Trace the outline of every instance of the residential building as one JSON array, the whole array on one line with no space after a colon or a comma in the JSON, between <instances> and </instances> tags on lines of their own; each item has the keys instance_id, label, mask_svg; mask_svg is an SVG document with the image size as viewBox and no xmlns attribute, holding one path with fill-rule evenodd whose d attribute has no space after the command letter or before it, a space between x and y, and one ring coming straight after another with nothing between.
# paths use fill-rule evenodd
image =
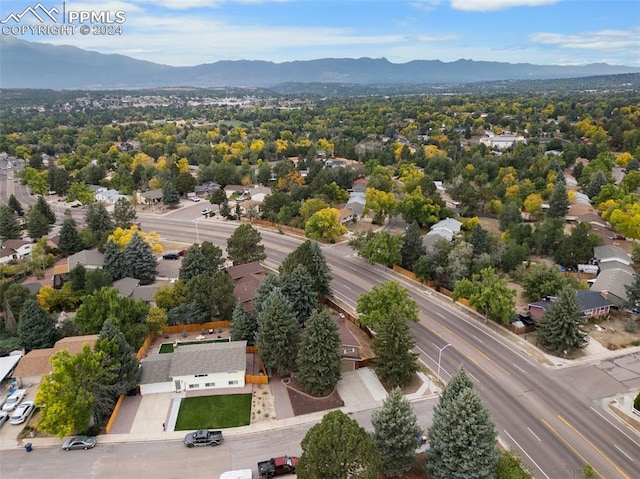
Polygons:
<instances>
[{"instance_id":1,"label":"residential building","mask_svg":"<svg viewBox=\"0 0 640 479\"><path fill-rule=\"evenodd\" d=\"M607 317L610 313L611 307L615 305L609 300L606 292L601 293L593 291L580 290L575 293L577 302L583 315L588 318L595 317ZM549 309L551 309L557 300L557 297L547 297L544 300L529 304L529 313L531 318L536 322L540 320Z\"/></svg>"}]
</instances>

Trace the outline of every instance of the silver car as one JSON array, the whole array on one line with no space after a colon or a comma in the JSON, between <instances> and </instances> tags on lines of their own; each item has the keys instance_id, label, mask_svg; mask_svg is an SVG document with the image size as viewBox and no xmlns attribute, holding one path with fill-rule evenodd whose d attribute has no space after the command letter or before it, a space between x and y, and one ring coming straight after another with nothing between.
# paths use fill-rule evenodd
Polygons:
<instances>
[{"instance_id":1,"label":"silver car","mask_svg":"<svg viewBox=\"0 0 640 479\"><path fill-rule=\"evenodd\" d=\"M9 418L9 413L5 411L0 411L0 426L2 426Z\"/></svg>"},{"instance_id":2,"label":"silver car","mask_svg":"<svg viewBox=\"0 0 640 479\"><path fill-rule=\"evenodd\" d=\"M90 449L96 446L97 439L95 436L77 436L66 439L62 445L62 449L66 451L73 449Z\"/></svg>"}]
</instances>

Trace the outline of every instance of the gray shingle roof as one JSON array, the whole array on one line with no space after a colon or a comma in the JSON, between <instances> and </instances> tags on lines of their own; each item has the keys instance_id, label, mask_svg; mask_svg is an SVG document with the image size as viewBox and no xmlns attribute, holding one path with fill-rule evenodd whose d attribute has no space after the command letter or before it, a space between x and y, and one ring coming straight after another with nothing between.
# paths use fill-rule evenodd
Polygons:
<instances>
[{"instance_id":1,"label":"gray shingle roof","mask_svg":"<svg viewBox=\"0 0 640 479\"><path fill-rule=\"evenodd\" d=\"M234 341L222 343L210 343L181 346L172 354L171 365L169 373L171 377L238 371L246 369L246 341Z\"/></svg>"},{"instance_id":2,"label":"gray shingle roof","mask_svg":"<svg viewBox=\"0 0 640 479\"><path fill-rule=\"evenodd\" d=\"M616 296L621 299L626 301L628 298L625 285L631 285L635 280L635 275L624 269L618 268L604 270L599 274L591 288L591 291L599 292L606 291Z\"/></svg>"},{"instance_id":3,"label":"gray shingle roof","mask_svg":"<svg viewBox=\"0 0 640 479\"><path fill-rule=\"evenodd\" d=\"M600 292L580 290L581 291L576 291L576 299L579 307L584 311L595 309L608 306L614 306L614 304L609 300L603 297ZM531 306L542 307L546 312L553 307L557 302L544 299L544 300L529 304Z\"/></svg>"},{"instance_id":4,"label":"gray shingle roof","mask_svg":"<svg viewBox=\"0 0 640 479\"><path fill-rule=\"evenodd\" d=\"M157 354L144 359L140 362L142 371L141 375L140 384L150 384L167 382L171 380L171 377L169 373L172 361L173 354Z\"/></svg>"}]
</instances>

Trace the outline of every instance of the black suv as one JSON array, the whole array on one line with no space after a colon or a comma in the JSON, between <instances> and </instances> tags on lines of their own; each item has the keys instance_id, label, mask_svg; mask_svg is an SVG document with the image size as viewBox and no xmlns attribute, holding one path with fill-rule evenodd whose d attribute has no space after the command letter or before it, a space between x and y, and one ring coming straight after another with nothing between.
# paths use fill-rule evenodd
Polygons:
<instances>
[{"instance_id":1,"label":"black suv","mask_svg":"<svg viewBox=\"0 0 640 479\"><path fill-rule=\"evenodd\" d=\"M162 258L166 260L178 260L180 257L179 253L167 253L163 255Z\"/></svg>"}]
</instances>

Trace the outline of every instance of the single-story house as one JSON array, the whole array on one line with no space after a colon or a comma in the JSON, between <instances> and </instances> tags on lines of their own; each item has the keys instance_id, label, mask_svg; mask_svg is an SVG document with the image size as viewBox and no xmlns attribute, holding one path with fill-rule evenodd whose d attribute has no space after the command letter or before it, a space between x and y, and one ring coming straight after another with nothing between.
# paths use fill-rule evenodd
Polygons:
<instances>
[{"instance_id":1,"label":"single-story house","mask_svg":"<svg viewBox=\"0 0 640 479\"><path fill-rule=\"evenodd\" d=\"M630 255L623 249L614 245L603 245L594 247L594 258L598 260L599 266L611 262L617 262L627 266L630 266L633 262Z\"/></svg>"},{"instance_id":2,"label":"single-story house","mask_svg":"<svg viewBox=\"0 0 640 479\"><path fill-rule=\"evenodd\" d=\"M272 189L268 187L256 185L248 191L251 199L251 200L261 205L267 197L272 194Z\"/></svg>"},{"instance_id":3,"label":"single-story house","mask_svg":"<svg viewBox=\"0 0 640 479\"><path fill-rule=\"evenodd\" d=\"M627 292L625 286L633 284L636 278L636 275L631 267L620 264L623 267L617 267L602 269L589 290L604 294L606 294L608 299L614 303L615 307L621 308L624 307L628 299ZM604 263L608 265L613 263Z\"/></svg>"},{"instance_id":4,"label":"single-story house","mask_svg":"<svg viewBox=\"0 0 640 479\"><path fill-rule=\"evenodd\" d=\"M133 278L129 277L125 277L113 282L113 286L118 290L120 296L125 297L130 297L135 289L140 285L140 280Z\"/></svg>"},{"instance_id":5,"label":"single-story house","mask_svg":"<svg viewBox=\"0 0 640 479\"><path fill-rule=\"evenodd\" d=\"M460 231L462 226L461 222L452 218L446 218L433 225L428 233L422 237L424 249L427 250L432 249L436 242L442 239L444 239L450 242L457 236Z\"/></svg>"},{"instance_id":6,"label":"single-story house","mask_svg":"<svg viewBox=\"0 0 640 479\"><path fill-rule=\"evenodd\" d=\"M584 316L588 318L593 317L605 317L609 315L611 307L615 304L607 298L608 294L592 291L579 290L575 292L577 302ZM540 320L549 309L551 309L557 300L557 297L547 297L544 300L529 304L529 316L536 322Z\"/></svg>"},{"instance_id":7,"label":"single-story house","mask_svg":"<svg viewBox=\"0 0 640 479\"><path fill-rule=\"evenodd\" d=\"M339 211L339 220L341 224L348 224L352 222L357 219L357 215L354 213L353 209L344 207L346 208L341 208Z\"/></svg>"},{"instance_id":8,"label":"single-story house","mask_svg":"<svg viewBox=\"0 0 640 479\"><path fill-rule=\"evenodd\" d=\"M32 251L33 247L33 243L31 242L19 239L9 239L2 242L1 251L7 251L4 256L10 255L12 260L20 260L30 255Z\"/></svg>"},{"instance_id":9,"label":"single-story house","mask_svg":"<svg viewBox=\"0 0 640 479\"><path fill-rule=\"evenodd\" d=\"M122 194L118 191L114 189L101 188L95 192L94 199L98 201L110 204L114 204L120 199L125 199L129 200L127 196Z\"/></svg>"},{"instance_id":10,"label":"single-story house","mask_svg":"<svg viewBox=\"0 0 640 479\"><path fill-rule=\"evenodd\" d=\"M141 368L142 372L140 384L141 395L157 393L214 389L245 386L246 362L246 341L232 341L221 343L207 343L191 345L177 346L173 353L153 355L141 361Z\"/></svg>"},{"instance_id":11,"label":"single-story house","mask_svg":"<svg viewBox=\"0 0 640 479\"><path fill-rule=\"evenodd\" d=\"M247 193L248 192L248 188L242 185L228 185L224 187L225 195L226 193L227 198L230 198L234 195L243 195Z\"/></svg>"},{"instance_id":12,"label":"single-story house","mask_svg":"<svg viewBox=\"0 0 640 479\"><path fill-rule=\"evenodd\" d=\"M221 188L220 184L210 181L208 181L201 185L197 185L193 188L197 196L204 196L208 195Z\"/></svg>"},{"instance_id":13,"label":"single-story house","mask_svg":"<svg viewBox=\"0 0 640 479\"><path fill-rule=\"evenodd\" d=\"M366 202L365 196L365 192L361 191L352 191L348 200L345 207L351 209L356 217L360 217L363 213Z\"/></svg>"},{"instance_id":14,"label":"single-story house","mask_svg":"<svg viewBox=\"0 0 640 479\"><path fill-rule=\"evenodd\" d=\"M13 374L13 377L20 380L22 384L38 384L42 381L42 377L52 371L52 366L50 360L52 355L62 350L68 350L72 355L80 353L84 345L88 344L92 349L99 335L85 335L83 336L75 336L63 338L56 342L53 348L36 349L29 352L20 360Z\"/></svg>"},{"instance_id":15,"label":"single-story house","mask_svg":"<svg viewBox=\"0 0 640 479\"><path fill-rule=\"evenodd\" d=\"M482 138L480 138L479 142L489 147L489 148L506 149L513 147L517 143L526 143L524 136L518 135L497 135L489 134L489 136Z\"/></svg>"},{"instance_id":16,"label":"single-story house","mask_svg":"<svg viewBox=\"0 0 640 479\"><path fill-rule=\"evenodd\" d=\"M137 194L137 199L138 203L146 204L148 205L157 203L161 201L163 196L163 189L153 189L140 193L139 191Z\"/></svg>"},{"instance_id":17,"label":"single-story house","mask_svg":"<svg viewBox=\"0 0 640 479\"><path fill-rule=\"evenodd\" d=\"M81 264L87 269L97 269L102 268L104 261L104 255L97 250L84 250L67 257L68 271L69 271L79 264Z\"/></svg>"}]
</instances>

